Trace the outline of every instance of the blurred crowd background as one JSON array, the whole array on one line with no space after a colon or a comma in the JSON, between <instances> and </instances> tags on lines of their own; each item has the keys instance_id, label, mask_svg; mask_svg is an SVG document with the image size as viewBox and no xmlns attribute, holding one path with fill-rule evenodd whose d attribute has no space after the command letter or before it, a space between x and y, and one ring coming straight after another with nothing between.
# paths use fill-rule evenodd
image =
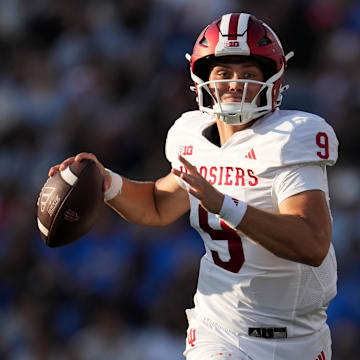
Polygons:
<instances>
[{"instance_id":1,"label":"blurred crowd background","mask_svg":"<svg viewBox=\"0 0 360 360\"><path fill-rule=\"evenodd\" d=\"M117 359L182 360L186 326L184 308L191 307L198 271L198 261L203 252L202 241L190 228L186 217L166 228L154 229L130 225L106 207L94 230L78 242L63 248L49 249L42 243L35 223L37 195L46 179L49 167L81 151L94 152L106 166L133 179L153 180L168 173L169 167L163 152L167 130L182 112L196 108L194 96L189 90L191 83L185 53L190 51L200 31L213 20L228 12L250 12L266 22L278 33L286 52L294 50L295 56L290 62L285 81L291 85L281 107L314 112L324 117L335 129L340 140L340 158L336 167L329 169L331 204L334 220L333 242L337 253L339 269L338 295L327 310L333 337L334 360L359 359L357 347L360 339L360 171L359 163L360 61L360 0L87 0L0 0L0 360L112 360Z\"/></svg>"}]
</instances>

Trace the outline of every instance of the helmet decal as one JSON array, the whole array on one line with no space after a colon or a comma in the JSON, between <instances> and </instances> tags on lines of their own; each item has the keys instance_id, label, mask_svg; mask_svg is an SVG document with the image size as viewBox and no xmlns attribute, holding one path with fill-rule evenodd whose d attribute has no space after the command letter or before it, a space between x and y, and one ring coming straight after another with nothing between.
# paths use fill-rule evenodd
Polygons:
<instances>
[{"instance_id":1,"label":"helmet decal","mask_svg":"<svg viewBox=\"0 0 360 360\"><path fill-rule=\"evenodd\" d=\"M219 37L219 41L215 49L215 56L229 55L229 53L236 55L250 55L250 51L249 47L247 43L247 33L248 23L250 15L248 14L227 14L222 17L221 21Z\"/></svg>"}]
</instances>

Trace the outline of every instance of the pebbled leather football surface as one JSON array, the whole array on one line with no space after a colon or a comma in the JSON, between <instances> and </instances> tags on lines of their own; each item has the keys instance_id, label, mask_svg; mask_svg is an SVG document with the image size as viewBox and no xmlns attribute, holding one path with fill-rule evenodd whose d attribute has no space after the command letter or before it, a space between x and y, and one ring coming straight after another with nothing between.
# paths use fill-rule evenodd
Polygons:
<instances>
[{"instance_id":1,"label":"pebbled leather football surface","mask_svg":"<svg viewBox=\"0 0 360 360\"><path fill-rule=\"evenodd\" d=\"M45 244L50 247L59 247L73 242L79 239L91 230L104 205L104 197L102 188L103 184L103 178L100 171L94 162L90 160L85 160L81 162L74 162L66 169L60 172L56 172L53 176L48 178L41 191L37 203L37 224L42 238Z\"/></svg>"}]
</instances>

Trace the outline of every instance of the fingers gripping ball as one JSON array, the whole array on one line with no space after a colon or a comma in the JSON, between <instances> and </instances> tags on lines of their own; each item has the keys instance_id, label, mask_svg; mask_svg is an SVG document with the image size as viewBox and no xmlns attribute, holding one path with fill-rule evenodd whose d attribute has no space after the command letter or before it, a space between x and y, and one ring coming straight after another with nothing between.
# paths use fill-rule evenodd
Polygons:
<instances>
[{"instance_id":1,"label":"fingers gripping ball","mask_svg":"<svg viewBox=\"0 0 360 360\"><path fill-rule=\"evenodd\" d=\"M42 238L46 245L50 247L58 247L68 244L77 240L90 231L103 207L104 196L102 187L103 185L103 176L94 161L90 160L84 160L80 162L74 162L64 170L60 172L56 172L52 177L48 178L41 191L37 203L37 224Z\"/></svg>"}]
</instances>

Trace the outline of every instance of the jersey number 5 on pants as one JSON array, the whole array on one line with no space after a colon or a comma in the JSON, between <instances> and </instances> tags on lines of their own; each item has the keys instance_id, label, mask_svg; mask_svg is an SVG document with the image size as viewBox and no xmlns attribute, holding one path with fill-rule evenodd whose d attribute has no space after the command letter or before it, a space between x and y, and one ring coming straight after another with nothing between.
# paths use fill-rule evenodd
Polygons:
<instances>
[{"instance_id":1,"label":"jersey number 5 on pants","mask_svg":"<svg viewBox=\"0 0 360 360\"><path fill-rule=\"evenodd\" d=\"M221 260L217 251L211 250L212 255L214 263L219 266L229 271L234 273L238 273L244 262L244 255L241 237L239 235L235 230L230 227L222 220L220 222L221 230L217 230L213 229L209 226L208 219L208 213L203 207L199 205L198 211L199 219L199 224L202 230L210 235L212 240L228 240L228 247L230 258L227 262Z\"/></svg>"}]
</instances>

